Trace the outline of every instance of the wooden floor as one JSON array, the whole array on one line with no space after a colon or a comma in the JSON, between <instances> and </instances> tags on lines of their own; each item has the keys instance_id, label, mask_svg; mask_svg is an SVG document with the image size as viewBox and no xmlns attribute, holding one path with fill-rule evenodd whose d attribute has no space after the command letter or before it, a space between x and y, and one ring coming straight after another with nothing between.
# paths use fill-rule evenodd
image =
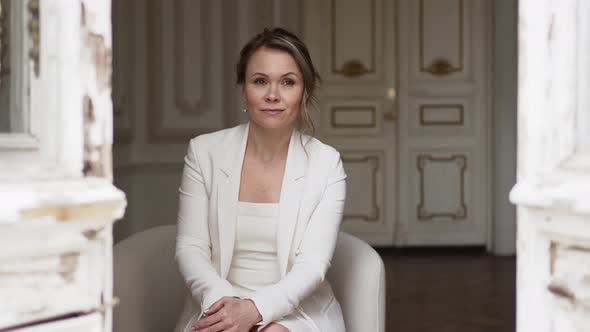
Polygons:
<instances>
[{"instance_id":1,"label":"wooden floor","mask_svg":"<svg viewBox=\"0 0 590 332\"><path fill-rule=\"evenodd\" d=\"M420 248L418 249L378 249L385 263L387 288L387 331L393 332L515 332L515 257L496 257L486 254L482 248Z\"/></svg>"}]
</instances>

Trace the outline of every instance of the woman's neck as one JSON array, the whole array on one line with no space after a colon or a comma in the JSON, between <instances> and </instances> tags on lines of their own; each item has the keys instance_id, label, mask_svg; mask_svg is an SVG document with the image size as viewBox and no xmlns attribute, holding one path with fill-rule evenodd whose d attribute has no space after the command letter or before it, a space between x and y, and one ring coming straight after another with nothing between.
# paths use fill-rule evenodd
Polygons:
<instances>
[{"instance_id":1,"label":"woman's neck","mask_svg":"<svg viewBox=\"0 0 590 332\"><path fill-rule=\"evenodd\" d=\"M290 141L294 127L270 130L261 127L250 121L247 144L247 150L253 154L251 155L262 159L264 161L272 161L278 158L284 158L287 154Z\"/></svg>"}]
</instances>

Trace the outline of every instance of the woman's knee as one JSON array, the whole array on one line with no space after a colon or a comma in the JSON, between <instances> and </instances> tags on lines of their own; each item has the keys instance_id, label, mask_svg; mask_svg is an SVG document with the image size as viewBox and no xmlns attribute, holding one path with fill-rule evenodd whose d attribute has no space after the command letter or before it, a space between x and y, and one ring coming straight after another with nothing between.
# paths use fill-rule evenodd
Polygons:
<instances>
[{"instance_id":1,"label":"woman's knee","mask_svg":"<svg viewBox=\"0 0 590 332\"><path fill-rule=\"evenodd\" d=\"M274 323L271 323L262 330L261 332L292 332L281 324Z\"/></svg>"}]
</instances>

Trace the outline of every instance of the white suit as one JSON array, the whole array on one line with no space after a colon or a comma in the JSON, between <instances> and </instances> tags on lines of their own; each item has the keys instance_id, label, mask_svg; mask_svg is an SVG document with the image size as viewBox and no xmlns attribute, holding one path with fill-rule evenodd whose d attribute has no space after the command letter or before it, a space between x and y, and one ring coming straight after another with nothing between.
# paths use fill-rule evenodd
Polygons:
<instances>
[{"instance_id":1,"label":"white suit","mask_svg":"<svg viewBox=\"0 0 590 332\"><path fill-rule=\"evenodd\" d=\"M279 215L276 238L277 242L277 257L282 277L280 281L256 291L251 297L263 318L263 326L297 310L312 320L320 331L344 331L341 309L328 283L324 278L334 251L344 206L346 187L346 177L339 154L336 150L309 136L301 136L298 131L294 130L290 141L279 203ZM180 190L176 260L192 295L176 329L182 332L205 309L224 296L239 296L230 283L225 279L231 264L236 232L236 215L242 166L244 157L249 125L245 124L232 128L199 136L191 140L186 157Z\"/></svg>"}]
</instances>

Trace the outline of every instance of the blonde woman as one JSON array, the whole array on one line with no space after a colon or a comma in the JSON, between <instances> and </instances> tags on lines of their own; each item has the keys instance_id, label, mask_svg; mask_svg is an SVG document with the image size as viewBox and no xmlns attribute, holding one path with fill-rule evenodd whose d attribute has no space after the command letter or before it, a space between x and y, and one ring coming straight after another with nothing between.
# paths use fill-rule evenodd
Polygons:
<instances>
[{"instance_id":1,"label":"blonde woman","mask_svg":"<svg viewBox=\"0 0 590 332\"><path fill-rule=\"evenodd\" d=\"M196 137L190 141L180 188L176 260L190 292L186 306L177 326L177 331L234 331L238 332L259 331L269 332L290 331L345 331L341 308L325 278L335 247L345 201L346 177L339 154L335 149L303 133L314 128L307 109L313 102L320 78L313 65L306 46L294 35L283 29L275 28L258 34L242 48L237 66L237 81L249 120L248 124Z\"/></svg>"}]
</instances>

